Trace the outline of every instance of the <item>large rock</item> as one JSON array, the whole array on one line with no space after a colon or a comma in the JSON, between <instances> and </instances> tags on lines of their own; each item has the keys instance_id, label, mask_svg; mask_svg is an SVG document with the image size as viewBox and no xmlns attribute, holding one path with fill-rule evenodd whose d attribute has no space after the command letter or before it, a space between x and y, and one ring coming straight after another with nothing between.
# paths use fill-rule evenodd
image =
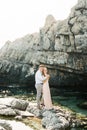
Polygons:
<instances>
[{"instance_id":1,"label":"large rock","mask_svg":"<svg viewBox=\"0 0 87 130\"><path fill-rule=\"evenodd\" d=\"M11 102L16 99L12 97L11 98L9 97L6 98L0 98L0 108L3 109L7 107L8 105L8 107L11 106Z\"/></svg>"},{"instance_id":2,"label":"large rock","mask_svg":"<svg viewBox=\"0 0 87 130\"><path fill-rule=\"evenodd\" d=\"M5 108L7 109L0 109L0 115L7 116L15 116L16 114L16 113L13 109L9 108Z\"/></svg>"},{"instance_id":3,"label":"large rock","mask_svg":"<svg viewBox=\"0 0 87 130\"><path fill-rule=\"evenodd\" d=\"M14 99L11 103L11 108L22 110L26 110L27 107L29 103L26 101L18 99Z\"/></svg>"},{"instance_id":4,"label":"large rock","mask_svg":"<svg viewBox=\"0 0 87 130\"><path fill-rule=\"evenodd\" d=\"M50 130L54 130L58 129L59 130L66 130L64 129L69 127L69 121L66 120L65 117L60 116L59 118L55 113L54 113L50 111L46 111L43 113L42 126Z\"/></svg>"},{"instance_id":5,"label":"large rock","mask_svg":"<svg viewBox=\"0 0 87 130\"><path fill-rule=\"evenodd\" d=\"M4 120L0 120L0 126L4 128L0 130L12 130L12 128L8 122Z\"/></svg>"},{"instance_id":6,"label":"large rock","mask_svg":"<svg viewBox=\"0 0 87 130\"><path fill-rule=\"evenodd\" d=\"M78 0L78 1L77 5L72 8L70 14L68 18L62 21L58 21L51 15L49 15L46 19L45 26L40 29L39 33L35 33L30 35L27 35L22 38L16 39L16 40L12 42L8 41L5 45L0 51L0 83L4 83L9 84L14 83L19 84L26 86L26 85L30 87L34 86L35 82L34 75L37 69L39 64L41 63L45 64L48 68L51 76L50 81L50 85L53 86L86 86L87 84L87 79L86 81L87 73L87 1L85 0Z\"/></svg>"},{"instance_id":7,"label":"large rock","mask_svg":"<svg viewBox=\"0 0 87 130\"><path fill-rule=\"evenodd\" d=\"M0 125L0 130L7 130L5 129L1 126Z\"/></svg>"}]
</instances>

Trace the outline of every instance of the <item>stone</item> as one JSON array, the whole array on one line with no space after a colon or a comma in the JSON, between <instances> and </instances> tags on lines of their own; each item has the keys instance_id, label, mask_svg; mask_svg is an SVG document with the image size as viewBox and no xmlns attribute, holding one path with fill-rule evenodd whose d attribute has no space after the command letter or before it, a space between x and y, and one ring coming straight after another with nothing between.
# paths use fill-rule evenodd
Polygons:
<instances>
[{"instance_id":1,"label":"stone","mask_svg":"<svg viewBox=\"0 0 87 130\"><path fill-rule=\"evenodd\" d=\"M16 98L10 97L12 98L8 97L6 98L0 98L0 104L2 107L11 106L11 102Z\"/></svg>"},{"instance_id":2,"label":"stone","mask_svg":"<svg viewBox=\"0 0 87 130\"><path fill-rule=\"evenodd\" d=\"M22 120L22 116L16 116L15 118L16 120L20 120L21 121Z\"/></svg>"},{"instance_id":3,"label":"stone","mask_svg":"<svg viewBox=\"0 0 87 130\"><path fill-rule=\"evenodd\" d=\"M4 120L0 120L0 126L4 128L0 130L12 130L12 128L9 123Z\"/></svg>"},{"instance_id":4,"label":"stone","mask_svg":"<svg viewBox=\"0 0 87 130\"><path fill-rule=\"evenodd\" d=\"M85 0L78 0L78 3L76 7L77 11L79 9L87 9L87 1Z\"/></svg>"},{"instance_id":5,"label":"stone","mask_svg":"<svg viewBox=\"0 0 87 130\"><path fill-rule=\"evenodd\" d=\"M45 25L43 26L48 27L57 21L55 19L52 15L48 15L46 19Z\"/></svg>"},{"instance_id":6,"label":"stone","mask_svg":"<svg viewBox=\"0 0 87 130\"><path fill-rule=\"evenodd\" d=\"M10 108L3 108L5 109L0 109L0 115L7 116L15 116L16 114L14 110Z\"/></svg>"},{"instance_id":7,"label":"stone","mask_svg":"<svg viewBox=\"0 0 87 130\"><path fill-rule=\"evenodd\" d=\"M31 113L37 117L42 117L41 110L39 109L35 106L28 106L27 109L27 111Z\"/></svg>"},{"instance_id":8,"label":"stone","mask_svg":"<svg viewBox=\"0 0 87 130\"><path fill-rule=\"evenodd\" d=\"M41 115L43 115L42 124L42 126L50 130L54 130L58 129L59 130L64 129L69 127L69 123L64 117L60 116L60 117L56 115L56 113L50 111L46 111Z\"/></svg>"},{"instance_id":9,"label":"stone","mask_svg":"<svg viewBox=\"0 0 87 130\"><path fill-rule=\"evenodd\" d=\"M0 126L0 130L7 130L5 129L4 128Z\"/></svg>"},{"instance_id":10,"label":"stone","mask_svg":"<svg viewBox=\"0 0 87 130\"><path fill-rule=\"evenodd\" d=\"M34 117L34 114L31 113L27 111L15 110L16 113L22 117Z\"/></svg>"},{"instance_id":11,"label":"stone","mask_svg":"<svg viewBox=\"0 0 87 130\"><path fill-rule=\"evenodd\" d=\"M2 109L6 109L8 107L5 105L0 104L0 111Z\"/></svg>"},{"instance_id":12,"label":"stone","mask_svg":"<svg viewBox=\"0 0 87 130\"><path fill-rule=\"evenodd\" d=\"M14 99L11 103L11 108L19 109L22 110L26 110L27 107L29 103L26 101L19 99Z\"/></svg>"}]
</instances>

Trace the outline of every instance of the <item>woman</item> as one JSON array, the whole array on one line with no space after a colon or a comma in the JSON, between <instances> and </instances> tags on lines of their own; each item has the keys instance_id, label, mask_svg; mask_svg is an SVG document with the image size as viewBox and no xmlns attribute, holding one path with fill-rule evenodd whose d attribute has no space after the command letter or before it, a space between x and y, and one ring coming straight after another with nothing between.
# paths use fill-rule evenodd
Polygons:
<instances>
[{"instance_id":1,"label":"woman","mask_svg":"<svg viewBox=\"0 0 87 130\"><path fill-rule=\"evenodd\" d=\"M43 86L43 94L44 104L46 109L52 109L53 108L52 103L50 91L49 85L49 81L48 83L50 77L47 72L47 68L45 66L43 70L43 74L46 78L48 75L48 78L44 81Z\"/></svg>"}]
</instances>

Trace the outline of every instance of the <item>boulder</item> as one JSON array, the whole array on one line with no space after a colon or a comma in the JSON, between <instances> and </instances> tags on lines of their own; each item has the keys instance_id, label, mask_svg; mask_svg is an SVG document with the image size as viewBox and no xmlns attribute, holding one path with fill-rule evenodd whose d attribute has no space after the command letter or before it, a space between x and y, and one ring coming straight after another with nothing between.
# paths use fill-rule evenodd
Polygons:
<instances>
[{"instance_id":1,"label":"boulder","mask_svg":"<svg viewBox=\"0 0 87 130\"><path fill-rule=\"evenodd\" d=\"M69 127L69 121L67 120L63 117L61 116L59 117L56 115L57 114L50 111L46 111L43 113L42 126L44 127L51 130L56 130L56 129L60 130L64 130L64 129Z\"/></svg>"},{"instance_id":2,"label":"boulder","mask_svg":"<svg viewBox=\"0 0 87 130\"><path fill-rule=\"evenodd\" d=\"M7 130L5 129L1 126L0 125L0 130Z\"/></svg>"},{"instance_id":3,"label":"boulder","mask_svg":"<svg viewBox=\"0 0 87 130\"><path fill-rule=\"evenodd\" d=\"M16 113L13 109L9 108L3 108L5 109L0 109L0 115L7 116L15 116L16 114Z\"/></svg>"},{"instance_id":4,"label":"boulder","mask_svg":"<svg viewBox=\"0 0 87 130\"><path fill-rule=\"evenodd\" d=\"M13 109L26 110L27 107L29 103L27 101L19 99L14 99L11 103L11 108Z\"/></svg>"},{"instance_id":5,"label":"boulder","mask_svg":"<svg viewBox=\"0 0 87 130\"><path fill-rule=\"evenodd\" d=\"M0 120L0 126L4 128L0 130L12 130L12 128L9 123L4 120Z\"/></svg>"},{"instance_id":6,"label":"boulder","mask_svg":"<svg viewBox=\"0 0 87 130\"><path fill-rule=\"evenodd\" d=\"M5 108L6 106L10 107L11 106L11 102L16 98L10 97L12 98L8 97L6 98L0 98L0 104L1 108Z\"/></svg>"},{"instance_id":7,"label":"boulder","mask_svg":"<svg viewBox=\"0 0 87 130\"><path fill-rule=\"evenodd\" d=\"M37 117L42 117L41 110L37 109L37 107L35 106L28 106L27 109L27 111L31 113Z\"/></svg>"},{"instance_id":8,"label":"boulder","mask_svg":"<svg viewBox=\"0 0 87 130\"><path fill-rule=\"evenodd\" d=\"M16 116L16 118L22 116L20 117L34 117L34 114L31 113L27 111L22 111L17 109L17 110L14 111L18 114L16 115L20 115L20 116Z\"/></svg>"}]
</instances>

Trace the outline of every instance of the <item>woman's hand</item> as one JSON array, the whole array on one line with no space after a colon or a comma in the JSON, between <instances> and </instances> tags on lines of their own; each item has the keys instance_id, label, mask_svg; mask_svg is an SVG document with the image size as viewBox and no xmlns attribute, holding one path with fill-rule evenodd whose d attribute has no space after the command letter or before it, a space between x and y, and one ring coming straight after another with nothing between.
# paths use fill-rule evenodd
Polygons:
<instances>
[{"instance_id":1,"label":"woman's hand","mask_svg":"<svg viewBox=\"0 0 87 130\"><path fill-rule=\"evenodd\" d=\"M50 77L50 75L47 75L48 80Z\"/></svg>"}]
</instances>

